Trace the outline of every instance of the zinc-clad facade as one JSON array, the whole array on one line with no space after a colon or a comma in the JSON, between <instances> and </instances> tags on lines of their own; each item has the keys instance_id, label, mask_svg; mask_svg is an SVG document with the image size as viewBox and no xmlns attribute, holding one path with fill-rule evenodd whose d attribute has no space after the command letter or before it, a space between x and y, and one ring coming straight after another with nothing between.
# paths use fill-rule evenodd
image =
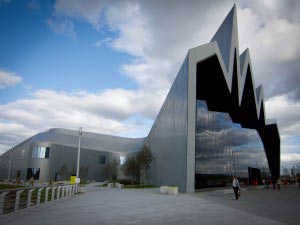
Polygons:
<instances>
[{"instance_id":1,"label":"zinc-clad facade","mask_svg":"<svg viewBox=\"0 0 300 225\"><path fill-rule=\"evenodd\" d=\"M155 159L151 166L151 183L158 186L165 185L178 186L181 192L192 193L197 188L206 187L218 179L222 182L234 174L246 179L251 171L266 171L267 175L276 178L280 175L280 137L276 121L266 119L262 86L255 87L249 50L247 49L240 55L239 50L236 7L234 6L212 39L210 43L193 48L189 50L180 69L147 137L138 139L124 138L106 135L87 133L83 135L81 165L89 166L89 179L103 180L101 173L103 165L99 163L99 157L104 155L107 161L137 152L144 143L149 146L154 155ZM44 133L38 134L17 146L13 149L15 153L11 174L12 179L17 170L21 168L21 178L25 180L25 170L32 167L41 168L40 175L43 180L51 179L65 163L72 169L75 164L77 155L78 137L78 132L62 129L53 129ZM50 154L49 159L38 159L32 158L33 147L50 147ZM0 157L1 179L5 179L8 173L10 150ZM24 159L19 159L21 153L24 149Z\"/></svg>"}]
</instances>

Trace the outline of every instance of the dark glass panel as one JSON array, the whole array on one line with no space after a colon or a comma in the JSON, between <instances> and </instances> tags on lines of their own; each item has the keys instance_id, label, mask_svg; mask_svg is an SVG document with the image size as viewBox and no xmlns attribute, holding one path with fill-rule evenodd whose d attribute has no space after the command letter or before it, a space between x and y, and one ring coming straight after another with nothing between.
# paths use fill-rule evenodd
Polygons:
<instances>
[{"instance_id":1,"label":"dark glass panel","mask_svg":"<svg viewBox=\"0 0 300 225\"><path fill-rule=\"evenodd\" d=\"M229 115L230 114L208 111L205 102L197 100L197 112L196 135L196 142L195 151L196 155L195 164L195 188L211 187L218 186L223 186L231 182L231 177L234 175L238 176L240 180L247 180L249 176L247 167L256 168L264 171L265 176L269 176L268 166L262 142L256 130L242 128L240 124L233 123Z\"/></svg>"}]
</instances>

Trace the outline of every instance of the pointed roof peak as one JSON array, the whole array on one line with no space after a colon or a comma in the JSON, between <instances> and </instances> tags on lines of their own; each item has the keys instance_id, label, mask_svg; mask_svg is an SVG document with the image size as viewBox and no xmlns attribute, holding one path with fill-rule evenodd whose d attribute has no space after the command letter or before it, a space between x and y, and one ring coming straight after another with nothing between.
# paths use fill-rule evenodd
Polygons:
<instances>
[{"instance_id":1,"label":"pointed roof peak","mask_svg":"<svg viewBox=\"0 0 300 225\"><path fill-rule=\"evenodd\" d=\"M229 66L229 61L231 52L232 42L233 39L237 41L238 40L237 35L237 13L236 6L234 3L234 5L226 17L213 37L211 41L211 42L215 41L217 42L219 47L225 64L228 72Z\"/></svg>"}]
</instances>

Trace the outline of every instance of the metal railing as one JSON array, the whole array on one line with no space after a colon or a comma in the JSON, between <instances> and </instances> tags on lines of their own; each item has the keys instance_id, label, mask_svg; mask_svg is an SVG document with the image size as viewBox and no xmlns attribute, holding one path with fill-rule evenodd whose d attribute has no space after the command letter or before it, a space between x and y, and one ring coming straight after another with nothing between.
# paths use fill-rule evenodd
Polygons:
<instances>
[{"instance_id":1,"label":"metal railing","mask_svg":"<svg viewBox=\"0 0 300 225\"><path fill-rule=\"evenodd\" d=\"M17 211L22 209L29 208L34 206L38 206L45 203L64 198L74 195L78 193L78 185L63 185L59 186L55 186L22 188L0 190L0 215L9 213Z\"/></svg>"}]
</instances>

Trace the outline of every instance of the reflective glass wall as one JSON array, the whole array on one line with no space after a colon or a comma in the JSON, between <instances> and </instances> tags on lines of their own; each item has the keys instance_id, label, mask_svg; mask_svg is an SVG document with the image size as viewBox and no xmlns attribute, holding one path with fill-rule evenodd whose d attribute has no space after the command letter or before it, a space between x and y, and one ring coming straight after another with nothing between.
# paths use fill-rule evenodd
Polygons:
<instances>
[{"instance_id":1,"label":"reflective glass wall","mask_svg":"<svg viewBox=\"0 0 300 225\"><path fill-rule=\"evenodd\" d=\"M49 159L50 153L50 147L33 147L32 154L32 158L44 158Z\"/></svg>"},{"instance_id":2,"label":"reflective glass wall","mask_svg":"<svg viewBox=\"0 0 300 225\"><path fill-rule=\"evenodd\" d=\"M232 122L229 114L225 113L214 112L208 111L205 101L197 100L197 112L196 135L195 184L195 188L201 188L230 185L232 175L238 176L239 180L246 183L248 179L248 168L259 168L263 177L269 177L268 165L264 150L263 144L256 130L243 128L238 124Z\"/></svg>"}]
</instances>

